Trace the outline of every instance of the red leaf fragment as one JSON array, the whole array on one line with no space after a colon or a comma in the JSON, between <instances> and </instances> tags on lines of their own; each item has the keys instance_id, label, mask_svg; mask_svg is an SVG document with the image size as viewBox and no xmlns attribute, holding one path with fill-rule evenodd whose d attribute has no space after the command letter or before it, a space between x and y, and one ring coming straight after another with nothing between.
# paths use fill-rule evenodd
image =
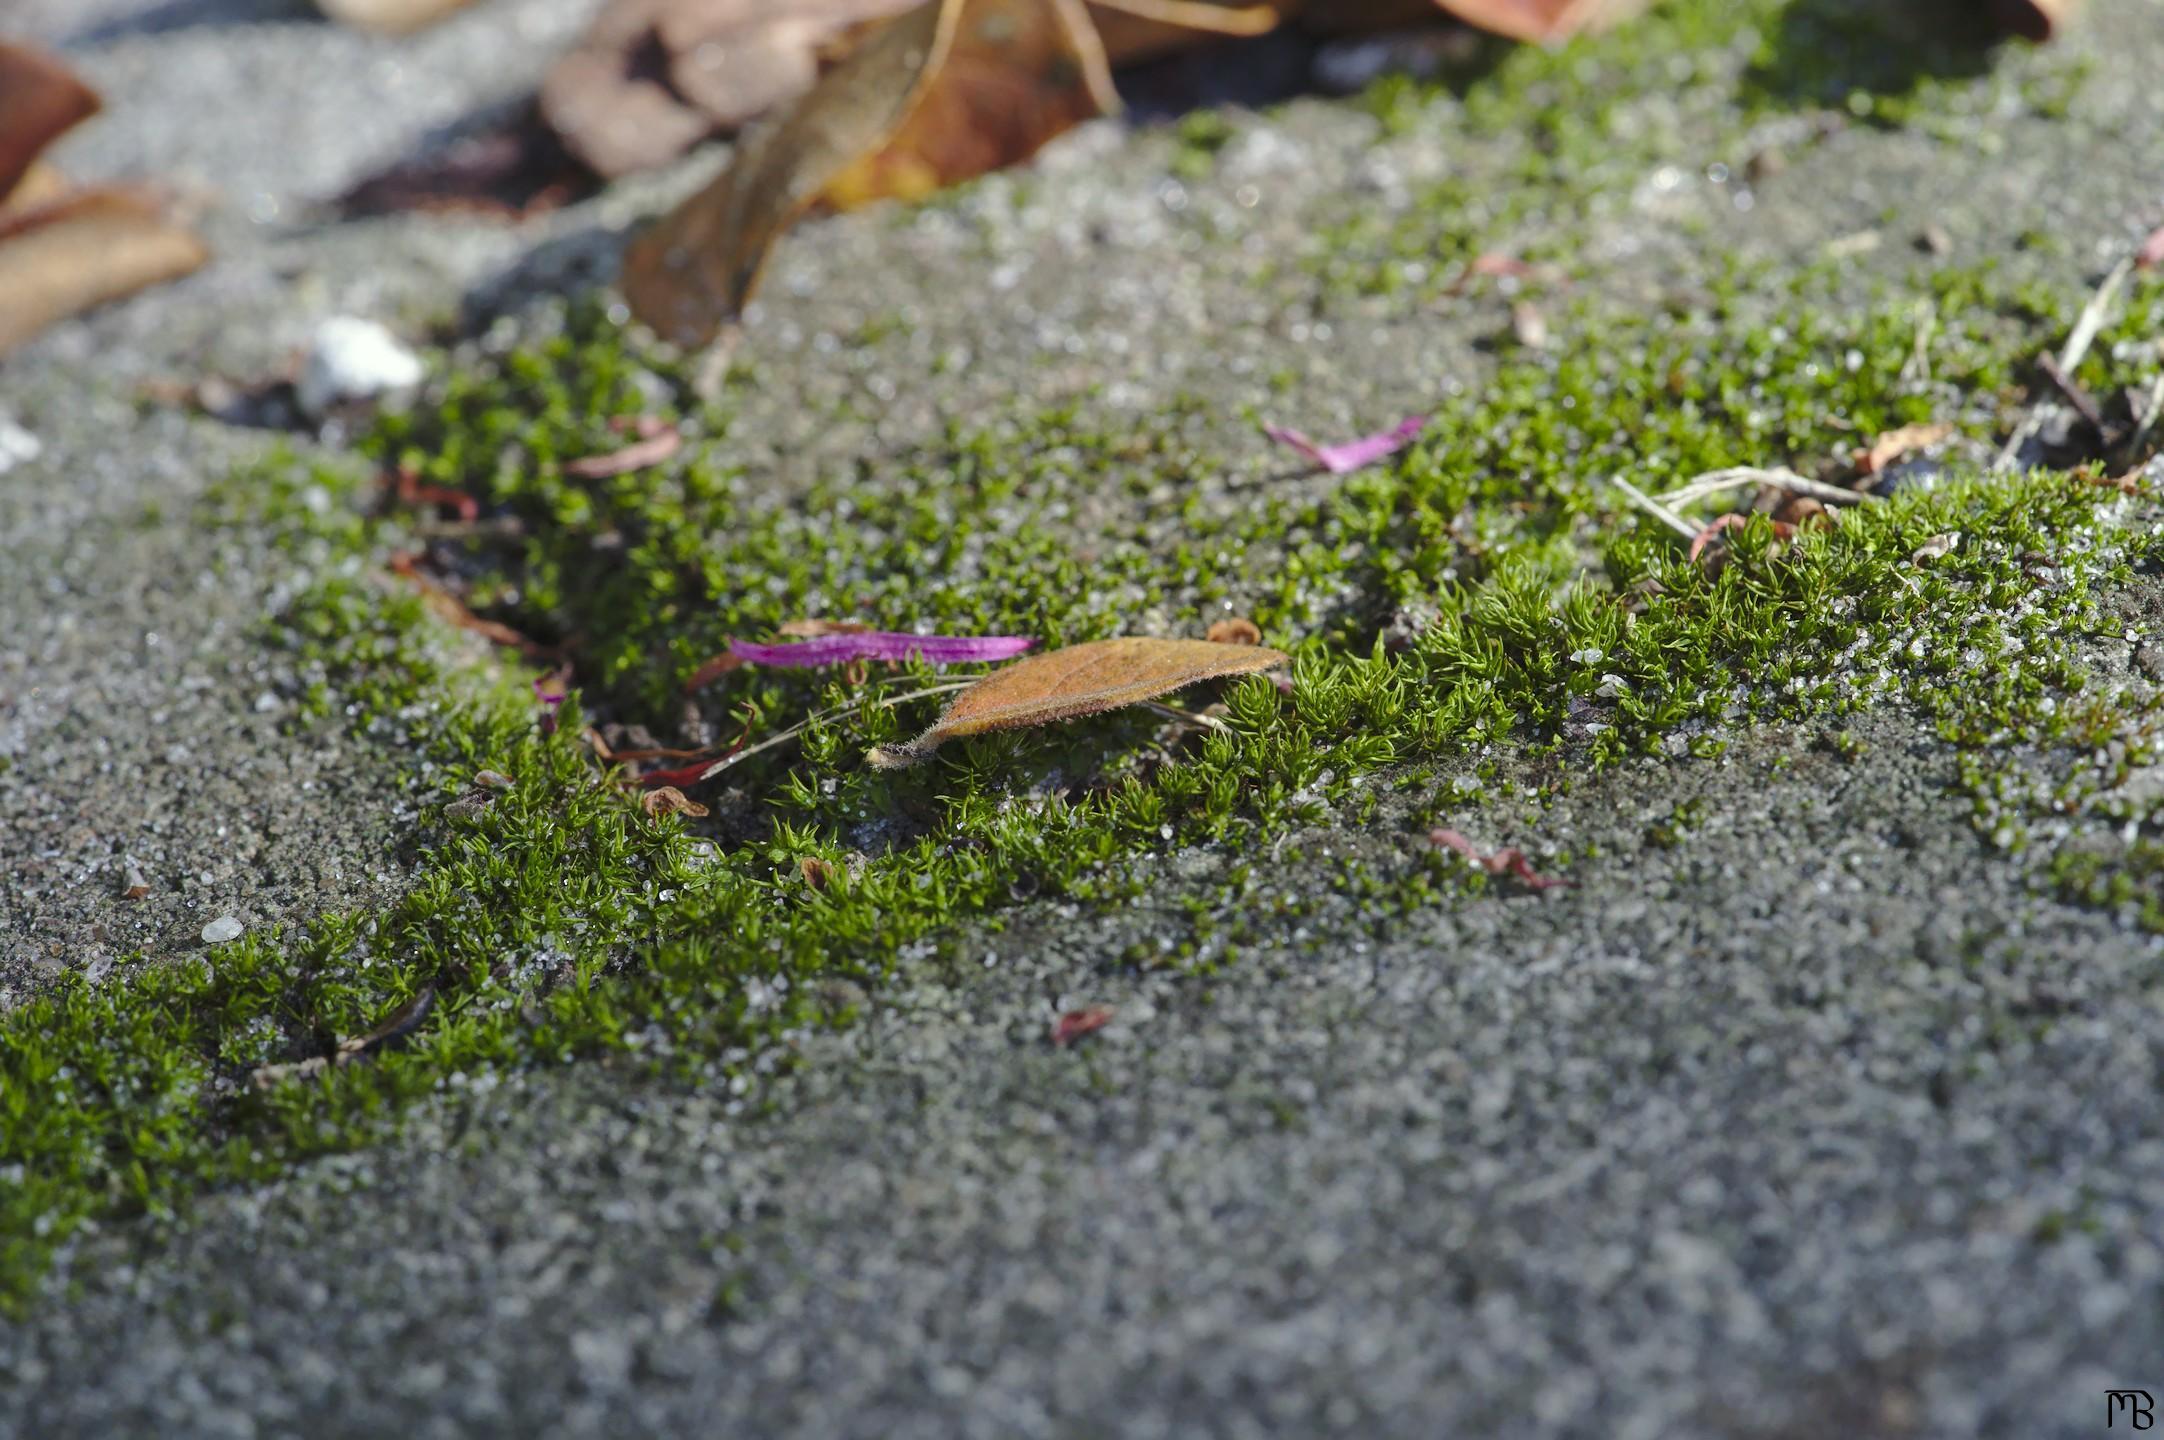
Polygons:
<instances>
[{"instance_id":1,"label":"red leaf fragment","mask_svg":"<svg viewBox=\"0 0 2164 1440\"><path fill-rule=\"evenodd\" d=\"M2147 270L2164 263L2164 226L2160 226L2148 234L2135 253L2134 262L2136 270Z\"/></svg>"},{"instance_id":2,"label":"red leaf fragment","mask_svg":"<svg viewBox=\"0 0 2164 1440\"><path fill-rule=\"evenodd\" d=\"M691 765L673 769L651 771L638 777L640 784L649 787L679 787L698 783L712 767L713 761L709 759Z\"/></svg>"},{"instance_id":3,"label":"red leaf fragment","mask_svg":"<svg viewBox=\"0 0 2164 1440\"><path fill-rule=\"evenodd\" d=\"M1710 543L1724 531L1743 528L1751 516L1740 512L1732 512L1718 517L1707 525L1693 538L1687 553L1687 559L1697 561ZM1770 523L1777 537L1784 540L1792 538L1796 527L1787 521L1773 520Z\"/></svg>"},{"instance_id":4,"label":"red leaf fragment","mask_svg":"<svg viewBox=\"0 0 2164 1440\"><path fill-rule=\"evenodd\" d=\"M389 557L388 567L395 574L415 585L422 593L424 601L442 618L459 627L472 631L497 644L516 649L530 658L547 658L552 652L552 647L542 645L506 624L477 615L437 580L420 570L418 556L410 552L403 552Z\"/></svg>"},{"instance_id":5,"label":"red leaf fragment","mask_svg":"<svg viewBox=\"0 0 2164 1440\"><path fill-rule=\"evenodd\" d=\"M1114 1017L1115 1011L1110 1007L1098 1005L1071 1009L1058 1016L1051 1026L1049 1039L1054 1046L1064 1048L1086 1036L1104 1028Z\"/></svg>"},{"instance_id":6,"label":"red leaf fragment","mask_svg":"<svg viewBox=\"0 0 2164 1440\"><path fill-rule=\"evenodd\" d=\"M1543 876L1534 870L1529 860L1521 850L1511 847L1485 855L1463 834L1454 830L1438 827L1429 832L1428 841L1437 847L1450 849L1464 856L1493 876L1509 873L1534 892L1574 885L1572 880Z\"/></svg>"},{"instance_id":7,"label":"red leaf fragment","mask_svg":"<svg viewBox=\"0 0 2164 1440\"><path fill-rule=\"evenodd\" d=\"M400 506L416 509L428 506L440 506L450 509L459 521L471 524L479 518L480 508L476 498L462 491L422 482L416 470L408 465L400 465L393 475L393 497Z\"/></svg>"}]
</instances>

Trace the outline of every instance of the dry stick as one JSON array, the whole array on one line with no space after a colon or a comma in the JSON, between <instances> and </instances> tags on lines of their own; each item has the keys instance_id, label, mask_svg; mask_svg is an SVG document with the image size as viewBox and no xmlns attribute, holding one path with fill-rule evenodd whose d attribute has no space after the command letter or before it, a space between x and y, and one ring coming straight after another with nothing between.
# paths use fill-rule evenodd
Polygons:
<instances>
[{"instance_id":1,"label":"dry stick","mask_svg":"<svg viewBox=\"0 0 2164 1440\"><path fill-rule=\"evenodd\" d=\"M1809 479L1785 468L1733 467L1700 475L1676 490L1652 497L1661 504L1675 506L1727 490L1754 485L1768 486L1838 504L1855 504L1871 498L1856 491Z\"/></svg>"},{"instance_id":2,"label":"dry stick","mask_svg":"<svg viewBox=\"0 0 2164 1440\"><path fill-rule=\"evenodd\" d=\"M1624 494L1628 500L1682 536L1687 541L1695 541L1699 532L1665 506L1646 495L1620 476L1611 476L1611 483Z\"/></svg>"},{"instance_id":3,"label":"dry stick","mask_svg":"<svg viewBox=\"0 0 2164 1440\"><path fill-rule=\"evenodd\" d=\"M858 706L852 703L820 712L756 744L723 756L697 776L702 782L746 759L794 738L815 723L855 710ZM880 697L872 703L882 708L889 708L907 701L962 690L978 682L973 679L939 684L903 694Z\"/></svg>"},{"instance_id":4,"label":"dry stick","mask_svg":"<svg viewBox=\"0 0 2164 1440\"><path fill-rule=\"evenodd\" d=\"M2062 375L2071 376L2085 357L2106 320L2119 291L2135 269L2135 256L2129 255L2117 262L2106 275L2078 318L2055 362ZM2002 471L2010 468L2021 447L2041 426L2043 419L2042 407L2033 405L1993 462L1993 470Z\"/></svg>"},{"instance_id":5,"label":"dry stick","mask_svg":"<svg viewBox=\"0 0 2164 1440\"><path fill-rule=\"evenodd\" d=\"M2134 256L2122 257L2106 275L2079 318L2057 360L2060 369L2070 375L2078 368L2099 333L2118 292L2135 269Z\"/></svg>"},{"instance_id":6,"label":"dry stick","mask_svg":"<svg viewBox=\"0 0 2164 1440\"><path fill-rule=\"evenodd\" d=\"M2164 410L2164 370L2160 370L2153 382L2137 427L2127 445L2127 459L2134 459L2154 427L2160 410Z\"/></svg>"},{"instance_id":7,"label":"dry stick","mask_svg":"<svg viewBox=\"0 0 2164 1440\"><path fill-rule=\"evenodd\" d=\"M2095 401L2079 383L2051 357L2047 354L2038 357L2038 367L2082 417L2101 432L2106 428L2103 417Z\"/></svg>"}]
</instances>

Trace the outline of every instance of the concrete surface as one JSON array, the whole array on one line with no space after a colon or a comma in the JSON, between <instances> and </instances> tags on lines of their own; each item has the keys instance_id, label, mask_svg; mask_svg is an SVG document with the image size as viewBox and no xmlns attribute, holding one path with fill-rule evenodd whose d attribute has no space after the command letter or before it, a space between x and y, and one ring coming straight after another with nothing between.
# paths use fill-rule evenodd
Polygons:
<instances>
[{"instance_id":1,"label":"concrete surface","mask_svg":"<svg viewBox=\"0 0 2164 1440\"><path fill-rule=\"evenodd\" d=\"M2156 941L2037 895L2028 869L1979 845L1926 726L1894 707L1865 721L1862 759L1838 763L1791 730L1753 733L1717 764L1633 765L1582 789L1551 822L1553 838L1603 846L1579 890L1487 897L1378 927L1343 898L1209 982L1134 975L1109 963L1152 919L1024 906L1005 934L960 943L966 962L881 998L863 1029L823 1040L759 1111L594 1066L480 1078L423 1108L399 1143L202 1203L176 1228L106 1227L67 1254L47 1304L0 1327L0 1436L718 1435L2073 1436L2100 1432L2106 1387L2164 1383L2164 1182ZM613 233L701 165L519 229L437 217L319 226L307 203L530 81L588 7L545 0L487 0L427 37L396 44L337 33L266 0L20 0L8 23L61 45L116 101L61 157L77 171L183 173L215 191L218 263L193 279L65 327L0 369L0 403L46 447L0 483L0 986L28 994L48 971L138 946L180 954L214 913L259 923L368 902L398 883L411 796L380 746L303 747L277 728L277 665L249 628L290 575L239 537L179 525L191 497L267 439L132 403L145 378L271 370L319 314L351 310L415 328L478 288L515 299L534 252L604 265ZM1102 383L1113 408L1196 383L1232 416L1279 363L1300 369L1300 422L1321 431L1474 379L1494 317L1349 310L1326 335L1196 253L1199 222L1168 204L1162 140L1101 124L1061 144L1030 179L994 178L955 207L821 225L790 249L768 303L774 378L743 427L779 482L830 455L876 456L941 422ZM1710 246L1802 259L1884 211L1996 254L2025 229L2077 214L2091 244L2034 264L2083 272L2164 209L2153 66L2164 9L2102 2L2077 121L2009 120L1996 151L1952 167L1943 144L1859 126L1807 151L1743 213L1688 177L1674 203L1597 220L1620 286L1657 286L1667 257ZM1249 125L1222 186L1186 200L1267 251L1346 193L1401 204L1406 175L1450 163L1448 135L1371 144L1371 121L1313 100ZM900 297L917 323L887 350L826 360L820 344ZM1049 1016L1082 1002L1114 1005L1114 1027L1073 1052L1042 1043ZM1645 844L1644 826L1696 794L1708 818L1676 849ZM1408 841L1386 826L1317 832L1302 849L1373 853ZM160 898L135 911L113 898L123 855L155 873ZM2164 591L2147 581L2123 599L2130 620L2164 617ZM810 420L854 392L862 422L810 435ZM1238 183L1285 196L1243 220ZM960 348L971 363L932 378L924 356Z\"/></svg>"}]
</instances>

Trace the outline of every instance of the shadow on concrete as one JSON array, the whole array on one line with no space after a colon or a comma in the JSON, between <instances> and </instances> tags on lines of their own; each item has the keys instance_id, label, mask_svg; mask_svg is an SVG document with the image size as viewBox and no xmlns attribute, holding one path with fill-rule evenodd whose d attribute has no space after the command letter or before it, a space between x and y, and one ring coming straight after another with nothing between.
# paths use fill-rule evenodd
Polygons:
<instances>
[{"instance_id":1,"label":"shadow on concrete","mask_svg":"<svg viewBox=\"0 0 2164 1440\"><path fill-rule=\"evenodd\" d=\"M1912 97L1928 80L1972 78L1989 70L2006 32L1992 21L1988 7L1946 0L1796 0L1784 11L1763 55L1743 76L1744 103L1774 109L1845 108L1863 119L1898 124L1895 113L1867 101Z\"/></svg>"},{"instance_id":2,"label":"shadow on concrete","mask_svg":"<svg viewBox=\"0 0 2164 1440\"><path fill-rule=\"evenodd\" d=\"M160 35L193 29L228 28L278 23L323 23L322 13L308 0L162 0L134 14L116 17L84 27L66 36L63 47L94 46L132 37Z\"/></svg>"}]
</instances>

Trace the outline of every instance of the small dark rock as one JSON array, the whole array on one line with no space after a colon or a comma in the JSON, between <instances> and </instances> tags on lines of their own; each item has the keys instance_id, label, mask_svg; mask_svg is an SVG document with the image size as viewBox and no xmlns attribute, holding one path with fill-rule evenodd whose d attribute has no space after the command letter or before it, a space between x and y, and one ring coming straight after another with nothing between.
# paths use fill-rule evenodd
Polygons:
<instances>
[{"instance_id":1,"label":"small dark rock","mask_svg":"<svg viewBox=\"0 0 2164 1440\"><path fill-rule=\"evenodd\" d=\"M1946 473L1944 465L1930 458L1913 458L1890 465L1875 478L1869 487L1870 493L1885 498L1915 490L1929 490L1941 483Z\"/></svg>"}]
</instances>

